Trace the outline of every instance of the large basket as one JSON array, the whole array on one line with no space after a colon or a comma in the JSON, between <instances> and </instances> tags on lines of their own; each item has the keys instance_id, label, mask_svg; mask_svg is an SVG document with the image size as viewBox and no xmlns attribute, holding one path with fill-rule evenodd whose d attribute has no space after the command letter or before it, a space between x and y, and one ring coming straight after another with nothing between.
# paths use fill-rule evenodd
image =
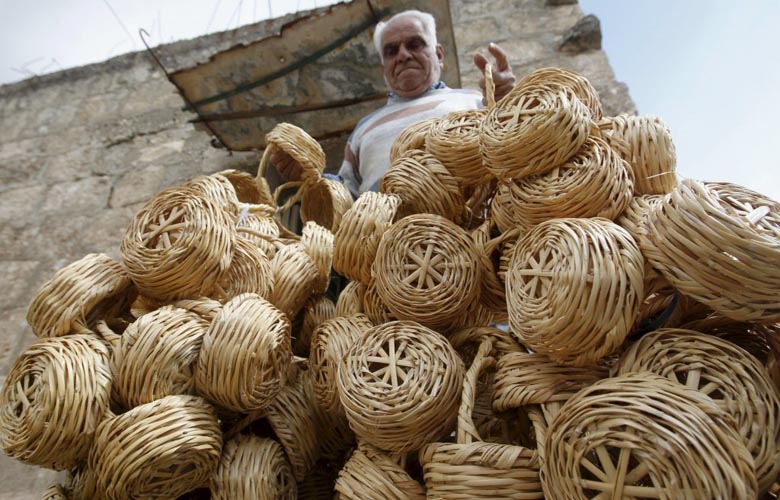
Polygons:
<instances>
[{"instance_id":1,"label":"large basket","mask_svg":"<svg viewBox=\"0 0 780 500\"><path fill-rule=\"evenodd\" d=\"M736 320L769 323L780 321L780 268L777 264L780 260L780 203L748 189L730 183L705 183L686 179L648 213L647 234L639 238L644 256L680 291L726 316Z\"/></svg>"},{"instance_id":2,"label":"large basket","mask_svg":"<svg viewBox=\"0 0 780 500\"><path fill-rule=\"evenodd\" d=\"M269 300L292 320L303 307L313 292L317 292L322 286L317 284L322 281L320 269L301 243L286 245L278 250L271 261L271 267L274 278L274 288ZM318 248L323 251L323 246Z\"/></svg>"},{"instance_id":3,"label":"large basket","mask_svg":"<svg viewBox=\"0 0 780 500\"><path fill-rule=\"evenodd\" d=\"M431 129L439 118L428 118L416 122L410 125L400 132L396 138L391 148L390 155L390 163L394 162L401 156L407 152L413 150L425 151L426 147L426 139Z\"/></svg>"},{"instance_id":4,"label":"large basket","mask_svg":"<svg viewBox=\"0 0 780 500\"><path fill-rule=\"evenodd\" d=\"M763 494L780 475L780 396L758 360L740 348L727 341L708 335L688 330L664 329L646 335L631 346L622 356L614 372L620 375L631 372L650 371L681 383L710 397L717 405L735 418L738 430L753 458L759 489Z\"/></svg>"},{"instance_id":5,"label":"large basket","mask_svg":"<svg viewBox=\"0 0 780 500\"><path fill-rule=\"evenodd\" d=\"M325 321L336 316L336 307L332 301L327 297L323 295L312 295L303 308L303 317L300 328L293 344L294 354L308 358L310 350L312 335L316 328Z\"/></svg>"},{"instance_id":6,"label":"large basket","mask_svg":"<svg viewBox=\"0 0 780 500\"><path fill-rule=\"evenodd\" d=\"M363 284L357 281L350 281L341 292L336 303L336 316L349 316L353 314L363 313L363 297L366 291L366 285Z\"/></svg>"},{"instance_id":7,"label":"large basket","mask_svg":"<svg viewBox=\"0 0 780 500\"><path fill-rule=\"evenodd\" d=\"M439 160L461 187L469 186L487 182L494 176L485 168L479 146L479 135L482 121L488 113L487 109L452 112L439 119L429 130L426 143L426 150Z\"/></svg>"},{"instance_id":8,"label":"large basket","mask_svg":"<svg viewBox=\"0 0 780 500\"><path fill-rule=\"evenodd\" d=\"M544 499L539 474L540 465L537 451L525 447L508 444L489 443L482 441L472 418L478 388L477 384L480 373L495 366L495 359L489 356L491 349L491 342L487 339L480 347L472 365L465 376L458 419L457 443L431 443L422 448L419 457L424 472L428 498L467 499Z\"/></svg>"},{"instance_id":9,"label":"large basket","mask_svg":"<svg viewBox=\"0 0 780 500\"><path fill-rule=\"evenodd\" d=\"M338 500L423 500L427 498L424 488L408 474L396 458L366 443L361 443L338 474L335 487Z\"/></svg>"},{"instance_id":10,"label":"large basket","mask_svg":"<svg viewBox=\"0 0 780 500\"><path fill-rule=\"evenodd\" d=\"M96 431L94 443L90 451L88 464L97 474L99 497L111 500L142 498L161 499L176 498L196 488L207 485L216 470L222 449L222 436L214 408L201 398L194 396L176 395L163 398L134 408L126 413L104 420Z\"/></svg>"},{"instance_id":11,"label":"large basket","mask_svg":"<svg viewBox=\"0 0 780 500\"><path fill-rule=\"evenodd\" d=\"M380 244L374 266L377 293L391 312L400 319L412 320L434 329L451 325L453 317L463 313L478 297L481 279L481 275L476 248L469 234L452 222L440 216L427 214L417 214L409 216L394 224L384 235Z\"/></svg>"},{"instance_id":12,"label":"large basket","mask_svg":"<svg viewBox=\"0 0 780 500\"><path fill-rule=\"evenodd\" d=\"M248 435L239 435L224 444L223 451L217 469L212 478L210 487L212 500L249 500L264 499L295 500L297 496L297 485L289 463L280 444L271 439Z\"/></svg>"},{"instance_id":13,"label":"large basket","mask_svg":"<svg viewBox=\"0 0 780 500\"><path fill-rule=\"evenodd\" d=\"M454 422L463 375L463 364L446 339L436 332L411 321L394 321L371 328L353 345L341 362L338 372L339 395L351 427L359 439L385 450L404 452L418 449L424 444L449 433Z\"/></svg>"},{"instance_id":14,"label":"large basket","mask_svg":"<svg viewBox=\"0 0 780 500\"><path fill-rule=\"evenodd\" d=\"M61 269L35 293L27 312L27 320L36 336L41 337L54 337L67 334L74 330L80 331L90 327L88 317L98 315L111 306L114 301L120 301L121 294L127 294L131 285L130 277L121 264L105 254L89 254Z\"/></svg>"},{"instance_id":15,"label":"large basket","mask_svg":"<svg viewBox=\"0 0 780 500\"><path fill-rule=\"evenodd\" d=\"M300 213L301 221L305 222L312 221L335 233L338 229L344 214L352 205L354 199L346 186L340 182L322 177L315 182L307 183L302 190Z\"/></svg>"},{"instance_id":16,"label":"large basket","mask_svg":"<svg viewBox=\"0 0 780 500\"><path fill-rule=\"evenodd\" d=\"M590 83L587 79L576 73L559 67L548 67L536 70L523 77L515 86L521 86L531 84L555 83L563 85L570 88L581 102L586 105L590 112L592 120L596 121L601 119L603 115L601 102L597 91Z\"/></svg>"},{"instance_id":17,"label":"large basket","mask_svg":"<svg viewBox=\"0 0 780 500\"><path fill-rule=\"evenodd\" d=\"M223 407L238 412L248 412L263 408L272 402L285 383L286 372L292 358L289 321L281 312L266 300L254 294L245 294L235 298L226 304L209 326L199 353L195 374L195 382L198 392L205 397Z\"/></svg>"},{"instance_id":18,"label":"large basket","mask_svg":"<svg viewBox=\"0 0 780 500\"><path fill-rule=\"evenodd\" d=\"M274 285L274 278L269 259L261 247L246 238L238 237L235 242L232 259L229 269L217 283L214 290L210 295L223 301L228 301L238 295L245 293L255 293L267 299L271 296Z\"/></svg>"},{"instance_id":19,"label":"large basket","mask_svg":"<svg viewBox=\"0 0 780 500\"><path fill-rule=\"evenodd\" d=\"M593 364L618 349L633 326L643 294L643 257L634 241L626 231L607 219L556 219L542 223L516 243L506 281L508 310L511 330L523 344L535 352L542 353L561 363L582 366Z\"/></svg>"},{"instance_id":20,"label":"large basket","mask_svg":"<svg viewBox=\"0 0 780 500\"><path fill-rule=\"evenodd\" d=\"M86 459L95 429L109 408L111 385L108 348L98 337L87 334L74 334L63 337L39 339L25 350L12 365L4 381L0 395L0 445L7 456L26 463L56 470L71 469Z\"/></svg>"},{"instance_id":21,"label":"large basket","mask_svg":"<svg viewBox=\"0 0 780 500\"><path fill-rule=\"evenodd\" d=\"M330 281L334 249L334 235L330 230L314 222L305 222L302 232L301 242L306 252L313 260L317 268L317 280L314 293L324 293L327 291Z\"/></svg>"},{"instance_id":22,"label":"large basket","mask_svg":"<svg viewBox=\"0 0 780 500\"><path fill-rule=\"evenodd\" d=\"M732 418L705 396L682 385L651 373L643 372L602 380L576 394L564 406L547 430L542 476L544 490L548 498L579 498L742 499L757 498L758 492L750 454L741 441Z\"/></svg>"}]
</instances>

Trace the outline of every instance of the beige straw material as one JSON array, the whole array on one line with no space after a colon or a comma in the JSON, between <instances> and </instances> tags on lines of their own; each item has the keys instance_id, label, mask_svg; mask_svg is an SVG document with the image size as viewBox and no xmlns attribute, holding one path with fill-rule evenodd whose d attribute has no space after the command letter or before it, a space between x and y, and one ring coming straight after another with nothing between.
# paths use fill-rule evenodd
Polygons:
<instances>
[{"instance_id":1,"label":"beige straw material","mask_svg":"<svg viewBox=\"0 0 780 500\"><path fill-rule=\"evenodd\" d=\"M106 254L89 254L59 270L54 276L40 287L33 298L27 312L27 320L36 336L41 337L53 337L65 335L75 329L79 330L89 327L87 317L105 310L123 294L130 292L131 283L129 275L120 264Z\"/></svg>"},{"instance_id":2,"label":"beige straw material","mask_svg":"<svg viewBox=\"0 0 780 500\"><path fill-rule=\"evenodd\" d=\"M322 281L320 268L315 260L310 257L303 245L299 243L285 246L278 250L271 261L271 267L274 278L274 287L269 301L292 320L298 314L312 294L321 293L322 289L321 282Z\"/></svg>"},{"instance_id":3,"label":"beige straw material","mask_svg":"<svg viewBox=\"0 0 780 500\"><path fill-rule=\"evenodd\" d=\"M753 458L759 489L763 494L780 475L780 397L762 365L751 355L727 341L705 334L687 330L671 329L662 329L646 335L632 345L621 357L615 369L616 374L650 371L703 393L736 420L738 432Z\"/></svg>"},{"instance_id":4,"label":"beige straw material","mask_svg":"<svg viewBox=\"0 0 780 500\"><path fill-rule=\"evenodd\" d=\"M333 318L324 322L315 330L311 342L311 351L309 362L317 402L320 408L327 412L337 414L344 414L344 410L339 399L338 388L338 372L339 366L344 356L350 348L362 335L366 331L373 326L367 317L361 313L353 316Z\"/></svg>"},{"instance_id":5,"label":"beige straw material","mask_svg":"<svg viewBox=\"0 0 780 500\"><path fill-rule=\"evenodd\" d=\"M486 168L501 180L519 179L530 175L543 173L563 164L578 151L588 137L592 124L589 110L575 95L570 88L556 83L534 83L529 85L517 86L498 103L483 120L479 139L481 152Z\"/></svg>"},{"instance_id":6,"label":"beige straw material","mask_svg":"<svg viewBox=\"0 0 780 500\"><path fill-rule=\"evenodd\" d=\"M506 282L507 301L511 331L532 351L545 354L559 363L577 366L591 365L618 350L632 327L643 296L643 258L637 245L627 232L609 220L594 217L590 219L554 219L540 224L516 243Z\"/></svg>"},{"instance_id":7,"label":"beige straw material","mask_svg":"<svg viewBox=\"0 0 780 500\"><path fill-rule=\"evenodd\" d=\"M74 334L63 337L39 339L27 348L14 362L5 378L0 395L0 445L5 455L28 464L59 470L70 469L86 459L96 427L103 418L109 406L111 379L109 364L109 350L98 337L86 334Z\"/></svg>"},{"instance_id":8,"label":"beige straw material","mask_svg":"<svg viewBox=\"0 0 780 500\"><path fill-rule=\"evenodd\" d=\"M598 94L596 90L586 78L574 72L558 67L549 67L536 70L523 77L516 85L521 86L532 84L557 83L570 88L581 102L586 105L590 112L592 120L596 121L601 119L603 115L601 102Z\"/></svg>"},{"instance_id":9,"label":"beige straw material","mask_svg":"<svg viewBox=\"0 0 780 500\"><path fill-rule=\"evenodd\" d=\"M333 268L339 273L348 278L367 284L371 278L371 270L382 235L392 225L401 202L397 196L368 191L362 194L344 215L341 225L335 235Z\"/></svg>"},{"instance_id":10,"label":"beige straw material","mask_svg":"<svg viewBox=\"0 0 780 500\"><path fill-rule=\"evenodd\" d=\"M235 228L236 218L221 208L219 204L191 189L176 187L161 192L147 202L136 215L127 230L121 245L121 254L128 272L142 294L161 300L196 297L206 295L229 268L236 236Z\"/></svg>"},{"instance_id":11,"label":"beige straw material","mask_svg":"<svg viewBox=\"0 0 780 500\"><path fill-rule=\"evenodd\" d=\"M240 207L241 204L258 204L262 202L262 197L259 189L254 177L247 172L231 169L227 169L212 175L221 176L227 179L232 186Z\"/></svg>"},{"instance_id":12,"label":"beige straw material","mask_svg":"<svg viewBox=\"0 0 780 500\"><path fill-rule=\"evenodd\" d=\"M155 310L164 305L164 302L158 300L138 294L130 306L130 315L135 318L138 318Z\"/></svg>"},{"instance_id":13,"label":"beige straw material","mask_svg":"<svg viewBox=\"0 0 780 500\"><path fill-rule=\"evenodd\" d=\"M428 498L467 499L544 499L539 475L540 463L537 451L521 446L483 442L475 426L472 415L478 388L479 373L495 367L495 359L489 356L491 349L490 340L484 340L463 382L461 402L458 416L457 443L431 443L422 448L419 457L424 473Z\"/></svg>"},{"instance_id":14,"label":"beige straw material","mask_svg":"<svg viewBox=\"0 0 780 500\"><path fill-rule=\"evenodd\" d=\"M252 435L240 435L225 443L217 469L211 480L211 500L251 500L264 499L295 500L297 496L297 485L289 463L280 444L273 440Z\"/></svg>"},{"instance_id":15,"label":"beige straw material","mask_svg":"<svg viewBox=\"0 0 780 500\"><path fill-rule=\"evenodd\" d=\"M268 205L239 204L239 214L236 226L237 235L248 240L254 244L262 248L268 258L272 258L276 251L277 243L281 237L279 223L274 218L275 209Z\"/></svg>"},{"instance_id":16,"label":"beige straw material","mask_svg":"<svg viewBox=\"0 0 780 500\"><path fill-rule=\"evenodd\" d=\"M746 188L727 183L707 183L686 179L648 214L647 235L640 236L640 243L644 256L680 291L726 316L742 321L772 323L780 320L780 254L780 203Z\"/></svg>"},{"instance_id":17,"label":"beige straw material","mask_svg":"<svg viewBox=\"0 0 780 500\"><path fill-rule=\"evenodd\" d=\"M239 412L249 412L263 408L273 401L285 382L286 372L292 360L290 333L290 324L284 314L263 298L254 294L244 294L229 301L212 322L204 336L195 371L195 385L200 394L224 408Z\"/></svg>"},{"instance_id":18,"label":"beige straw material","mask_svg":"<svg viewBox=\"0 0 780 500\"><path fill-rule=\"evenodd\" d=\"M410 476L399 462L387 452L376 448L366 443L361 443L338 474L335 487L338 500L423 500L427 497L423 486Z\"/></svg>"},{"instance_id":19,"label":"beige straw material","mask_svg":"<svg viewBox=\"0 0 780 500\"><path fill-rule=\"evenodd\" d=\"M390 156L390 163L394 162L401 156L409 151L414 150L424 151L426 148L426 139L431 129L437 122L438 118L428 118L416 122L410 125L399 133L391 147Z\"/></svg>"},{"instance_id":20,"label":"beige straw material","mask_svg":"<svg viewBox=\"0 0 780 500\"><path fill-rule=\"evenodd\" d=\"M76 468L69 470L66 475L65 481L63 487L67 494L68 500L92 500L98 498L97 486L97 478L96 473L85 463Z\"/></svg>"},{"instance_id":21,"label":"beige straw material","mask_svg":"<svg viewBox=\"0 0 780 500\"><path fill-rule=\"evenodd\" d=\"M398 211L399 218L418 213L427 213L439 215L457 223L461 222L464 217L465 203L458 182L440 161L430 154L417 150L413 150L404 154L392 163L380 182L379 188L382 193L398 196L402 201Z\"/></svg>"},{"instance_id":22,"label":"beige straw material","mask_svg":"<svg viewBox=\"0 0 780 500\"><path fill-rule=\"evenodd\" d=\"M407 217L394 224L384 235L378 249L373 271L376 281L376 292L390 311L398 318L412 320L434 329L451 324L452 318L465 312L469 305L478 300L481 278L481 270L475 245L470 236L466 231L443 217L427 214L415 214Z\"/></svg>"},{"instance_id":23,"label":"beige straw material","mask_svg":"<svg viewBox=\"0 0 780 500\"><path fill-rule=\"evenodd\" d=\"M460 186L468 186L488 182L493 176L484 166L479 146L479 139L481 123L488 113L487 109L459 111L452 112L439 119L430 129L426 143L426 151L438 159Z\"/></svg>"},{"instance_id":24,"label":"beige straw material","mask_svg":"<svg viewBox=\"0 0 780 500\"><path fill-rule=\"evenodd\" d=\"M306 222L302 230L301 242L307 254L309 255L316 265L318 273L318 277L315 289L315 293L325 293L329 287L333 259L334 247L334 235L330 230L314 222L310 221Z\"/></svg>"},{"instance_id":25,"label":"beige straw material","mask_svg":"<svg viewBox=\"0 0 780 500\"><path fill-rule=\"evenodd\" d=\"M484 306L480 300L471 302L460 314L451 317L447 324L443 325L439 331L447 337L453 333L469 327L483 327L498 322L506 323L509 319L505 313L496 313L492 310Z\"/></svg>"},{"instance_id":26,"label":"beige straw material","mask_svg":"<svg viewBox=\"0 0 780 500\"><path fill-rule=\"evenodd\" d=\"M41 498L43 500L70 500L64 488L59 484L53 484L48 487L44 492Z\"/></svg>"},{"instance_id":27,"label":"beige straw material","mask_svg":"<svg viewBox=\"0 0 780 500\"><path fill-rule=\"evenodd\" d=\"M239 202L233 185L227 177L218 173L212 175L196 177L183 185L181 189L190 189L199 195L208 198L232 216L236 216Z\"/></svg>"},{"instance_id":28,"label":"beige straw material","mask_svg":"<svg viewBox=\"0 0 780 500\"><path fill-rule=\"evenodd\" d=\"M446 339L438 333L412 321L394 321L371 328L353 345L342 360L338 372L339 395L351 427L358 438L382 449L401 452L417 450L424 444L450 433L454 422L463 375L463 364Z\"/></svg>"},{"instance_id":29,"label":"beige straw material","mask_svg":"<svg viewBox=\"0 0 780 500\"><path fill-rule=\"evenodd\" d=\"M393 312L389 310L387 306L377 292L376 287L376 282L373 278L368 284L364 286L364 291L362 297L362 303L361 310L375 326L376 325L399 319Z\"/></svg>"},{"instance_id":30,"label":"beige straw material","mask_svg":"<svg viewBox=\"0 0 780 500\"><path fill-rule=\"evenodd\" d=\"M366 291L366 286L358 281L349 281L340 294L336 303L336 317L348 316L364 312L363 307L363 297Z\"/></svg>"},{"instance_id":31,"label":"beige straw material","mask_svg":"<svg viewBox=\"0 0 780 500\"><path fill-rule=\"evenodd\" d=\"M651 373L643 372L605 379L579 392L567 402L547 430L542 475L544 490L548 498L580 498L739 499L756 498L758 492L751 457L738 434L732 417L713 403L711 399L690 388Z\"/></svg>"},{"instance_id":32,"label":"beige straw material","mask_svg":"<svg viewBox=\"0 0 780 500\"><path fill-rule=\"evenodd\" d=\"M510 353L526 353L525 349L516 340L510 333L493 326L483 326L481 327L467 327L455 332L448 336L448 340L464 361L465 365L471 365L479 347L485 339L490 340L492 344L494 356L499 359L503 356Z\"/></svg>"},{"instance_id":33,"label":"beige straw material","mask_svg":"<svg viewBox=\"0 0 780 500\"><path fill-rule=\"evenodd\" d=\"M312 295L303 308L303 318L301 322L301 326L295 339L293 346L294 353L299 356L305 357L309 357L312 335L318 326L324 322L336 316L336 307L332 301L327 297L323 295Z\"/></svg>"},{"instance_id":34,"label":"beige straw material","mask_svg":"<svg viewBox=\"0 0 780 500\"><path fill-rule=\"evenodd\" d=\"M270 155L277 151L282 151L286 153L299 164L302 170L301 175L303 179L312 177L317 179L322 173L326 163L325 153L319 143L301 128L289 123L282 122L276 125L265 137L267 146L262 157L258 170L257 179L263 178Z\"/></svg>"},{"instance_id":35,"label":"beige straw material","mask_svg":"<svg viewBox=\"0 0 780 500\"><path fill-rule=\"evenodd\" d=\"M200 397L185 395L163 397L153 402L138 406L123 414L104 420L97 430L88 463L97 475L100 497L109 500L127 500L136 498L163 499L176 498L196 488L207 485L217 467L222 449L222 437L216 413L213 407Z\"/></svg>"},{"instance_id":36,"label":"beige straw material","mask_svg":"<svg viewBox=\"0 0 780 500\"><path fill-rule=\"evenodd\" d=\"M321 459L312 469L303 480L298 483L297 487L299 500L333 500L334 496L335 482L343 459L335 463Z\"/></svg>"},{"instance_id":37,"label":"beige straw material","mask_svg":"<svg viewBox=\"0 0 780 500\"><path fill-rule=\"evenodd\" d=\"M565 401L581 389L590 385L608 376L608 370L602 366L578 367L561 366L543 354L518 352L510 352L501 357L497 364L493 397L493 409L500 412L533 404L540 404Z\"/></svg>"},{"instance_id":38,"label":"beige straw material","mask_svg":"<svg viewBox=\"0 0 780 500\"><path fill-rule=\"evenodd\" d=\"M245 293L255 293L267 299L271 297L274 284L274 278L269 259L261 247L255 244L246 238L238 237L235 241L230 267L218 282L210 295L222 301L227 301L236 296Z\"/></svg>"},{"instance_id":39,"label":"beige straw material","mask_svg":"<svg viewBox=\"0 0 780 500\"><path fill-rule=\"evenodd\" d=\"M171 306L164 307L141 317L129 326L121 336L119 346L114 351L111 360L111 369L113 377L112 400L118 403L120 407L128 409L144 403L148 403L168 395L194 393L194 367L209 323L194 313Z\"/></svg>"},{"instance_id":40,"label":"beige straw material","mask_svg":"<svg viewBox=\"0 0 780 500\"><path fill-rule=\"evenodd\" d=\"M598 123L602 136L630 165L634 179L634 193L638 195L649 194L667 194L678 184L676 173L676 152L669 130L659 116L635 116L622 114L617 116L605 118Z\"/></svg>"},{"instance_id":41,"label":"beige straw material","mask_svg":"<svg viewBox=\"0 0 780 500\"><path fill-rule=\"evenodd\" d=\"M475 229L489 218L490 214L490 204L495 193L498 180L494 179L489 182L473 186L463 188L464 197L466 198L465 204L468 217L461 225L466 229L470 231Z\"/></svg>"},{"instance_id":42,"label":"beige straw material","mask_svg":"<svg viewBox=\"0 0 780 500\"><path fill-rule=\"evenodd\" d=\"M204 298L192 299L183 299L176 301L171 304L175 307L183 309L198 315L208 323L212 321L217 314L221 311L223 304L213 299L202 297Z\"/></svg>"},{"instance_id":43,"label":"beige straw material","mask_svg":"<svg viewBox=\"0 0 780 500\"><path fill-rule=\"evenodd\" d=\"M663 195L640 195L632 198L623 214L616 220L617 224L626 229L635 241L639 242L642 235L646 235L648 231L646 227L648 214L652 208L662 203L663 199ZM668 290L674 291L669 283L653 266L647 259L645 262L645 302L654 302L650 296L661 290L667 291ZM640 319L646 315L640 314ZM669 296L665 292L663 296Z\"/></svg>"},{"instance_id":44,"label":"beige straw material","mask_svg":"<svg viewBox=\"0 0 780 500\"><path fill-rule=\"evenodd\" d=\"M331 179L321 178L313 182L305 184L302 190L302 195L300 211L300 217L303 222L313 221L335 233L338 229L344 214L353 205L353 198L347 187L340 182Z\"/></svg>"},{"instance_id":45,"label":"beige straw material","mask_svg":"<svg viewBox=\"0 0 780 500\"><path fill-rule=\"evenodd\" d=\"M480 301L487 308L497 313L506 314L507 310L506 300L505 283L499 276L499 263L506 240L516 240L521 232L520 228L509 229L505 232L494 237L493 234L494 224L488 219L471 233L479 259L482 278L480 292Z\"/></svg>"}]
</instances>

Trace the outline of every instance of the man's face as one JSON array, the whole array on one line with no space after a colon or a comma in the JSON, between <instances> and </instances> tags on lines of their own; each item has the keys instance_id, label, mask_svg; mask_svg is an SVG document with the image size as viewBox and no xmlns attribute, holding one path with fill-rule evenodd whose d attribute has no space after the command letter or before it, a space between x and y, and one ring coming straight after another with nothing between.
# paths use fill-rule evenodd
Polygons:
<instances>
[{"instance_id":1,"label":"man's face","mask_svg":"<svg viewBox=\"0 0 780 500\"><path fill-rule=\"evenodd\" d=\"M383 67L385 80L390 90L396 94L405 97L415 97L423 93L430 85L439 81L441 72L441 64L443 60L443 50L441 45L430 46L425 37L422 23L414 18L403 17L395 20L386 26L382 33Z\"/></svg>"}]
</instances>

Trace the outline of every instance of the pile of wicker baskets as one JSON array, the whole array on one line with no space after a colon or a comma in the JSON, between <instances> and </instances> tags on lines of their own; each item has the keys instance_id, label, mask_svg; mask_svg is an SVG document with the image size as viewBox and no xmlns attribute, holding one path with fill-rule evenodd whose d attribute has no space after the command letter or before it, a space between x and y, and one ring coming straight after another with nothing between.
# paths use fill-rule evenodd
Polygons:
<instances>
[{"instance_id":1,"label":"pile of wicker baskets","mask_svg":"<svg viewBox=\"0 0 780 500\"><path fill-rule=\"evenodd\" d=\"M658 117L603 116L598 94L585 78L560 68L546 68L524 77L506 97L483 110L458 112L416 124L400 134L379 192L366 192L354 202L340 183L321 176L326 159L316 141L294 125L282 124L269 133L257 177L237 171L218 172L160 192L136 214L120 247L121 260L94 253L58 271L34 296L27 319L38 338L12 366L0 394L0 444L5 454L30 464L68 472L65 481L46 490L46 499L217 498L465 499L486 498L759 498L777 489L780 459L780 203L733 184L676 179L674 150L668 130ZM281 149L302 165L302 181L271 191L263 176L271 155ZM299 200L304 226L300 236L283 227L277 215ZM332 269L351 280L337 298L328 295ZM280 205L280 192L295 187L295 194Z\"/></svg>"}]
</instances>

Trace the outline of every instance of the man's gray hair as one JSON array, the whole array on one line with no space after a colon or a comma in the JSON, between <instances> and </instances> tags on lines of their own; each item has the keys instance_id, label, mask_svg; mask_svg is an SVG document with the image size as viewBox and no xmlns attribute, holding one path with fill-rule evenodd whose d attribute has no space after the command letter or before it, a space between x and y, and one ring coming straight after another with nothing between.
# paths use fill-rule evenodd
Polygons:
<instances>
[{"instance_id":1,"label":"man's gray hair","mask_svg":"<svg viewBox=\"0 0 780 500\"><path fill-rule=\"evenodd\" d=\"M406 10L394 15L385 22L379 22L375 28L373 38L374 45L379 54L383 63L382 34L386 26L390 23L399 18L410 17L418 20L422 23L424 35L429 46L433 47L437 46L436 23L434 16L429 13L416 10Z\"/></svg>"}]
</instances>

